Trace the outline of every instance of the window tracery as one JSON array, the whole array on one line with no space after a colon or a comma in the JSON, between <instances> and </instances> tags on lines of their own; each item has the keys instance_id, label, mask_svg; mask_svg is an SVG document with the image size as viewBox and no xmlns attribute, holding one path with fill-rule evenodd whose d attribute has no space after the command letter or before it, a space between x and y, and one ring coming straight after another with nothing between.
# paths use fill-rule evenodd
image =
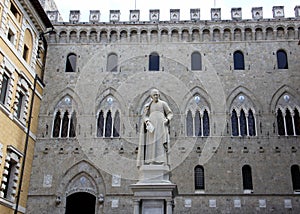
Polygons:
<instances>
[{"instance_id":1,"label":"window tracery","mask_svg":"<svg viewBox=\"0 0 300 214\"><path fill-rule=\"evenodd\" d=\"M201 98L200 95L197 94L189 101L186 113L186 135L188 136L205 137L210 135L210 123L209 116L210 112L209 109L208 104L205 99Z\"/></svg>"},{"instance_id":2,"label":"window tracery","mask_svg":"<svg viewBox=\"0 0 300 214\"><path fill-rule=\"evenodd\" d=\"M66 96L57 104L54 116L53 126L52 133L52 137L57 138L72 138L76 137L77 116L76 115L76 104L71 97L67 96Z\"/></svg>"}]
</instances>

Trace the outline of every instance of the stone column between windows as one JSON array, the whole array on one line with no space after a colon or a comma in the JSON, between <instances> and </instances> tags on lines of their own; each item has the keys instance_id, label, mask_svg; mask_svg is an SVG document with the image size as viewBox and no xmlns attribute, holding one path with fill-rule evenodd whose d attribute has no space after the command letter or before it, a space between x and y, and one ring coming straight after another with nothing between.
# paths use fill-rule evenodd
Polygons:
<instances>
[{"instance_id":1,"label":"stone column between windows","mask_svg":"<svg viewBox=\"0 0 300 214\"><path fill-rule=\"evenodd\" d=\"M104 114L104 115L103 119L104 117L103 125L103 139L105 136L105 132L106 128L105 130L106 124L106 118L107 114Z\"/></svg>"},{"instance_id":2,"label":"stone column between windows","mask_svg":"<svg viewBox=\"0 0 300 214\"><path fill-rule=\"evenodd\" d=\"M59 138L61 138L62 126L63 116L62 118L60 114L59 118L60 116L60 127L59 134Z\"/></svg>"},{"instance_id":3,"label":"stone column between windows","mask_svg":"<svg viewBox=\"0 0 300 214\"><path fill-rule=\"evenodd\" d=\"M72 115L70 111L70 114L68 116L68 125L67 134L67 138L69 138L70 127L71 123L70 125L71 121L71 119Z\"/></svg>"},{"instance_id":4,"label":"stone column between windows","mask_svg":"<svg viewBox=\"0 0 300 214\"><path fill-rule=\"evenodd\" d=\"M292 123L293 127L293 135L296 136L295 124L294 119L294 112L291 112Z\"/></svg>"},{"instance_id":5,"label":"stone column between windows","mask_svg":"<svg viewBox=\"0 0 300 214\"><path fill-rule=\"evenodd\" d=\"M237 117L238 129L238 136L241 136L240 121L240 111L238 115L237 113Z\"/></svg>"},{"instance_id":6,"label":"stone column between windows","mask_svg":"<svg viewBox=\"0 0 300 214\"><path fill-rule=\"evenodd\" d=\"M249 136L249 129L248 118L248 114L249 113L245 114L246 122L246 135Z\"/></svg>"},{"instance_id":7,"label":"stone column between windows","mask_svg":"<svg viewBox=\"0 0 300 214\"><path fill-rule=\"evenodd\" d=\"M201 134L202 138L204 135L203 131L204 131L203 117L203 114L200 114L200 122Z\"/></svg>"},{"instance_id":8,"label":"stone column between windows","mask_svg":"<svg viewBox=\"0 0 300 214\"><path fill-rule=\"evenodd\" d=\"M196 129L195 119L195 115L192 115L193 125L192 123L193 129L192 128L193 132L192 135L193 133L193 137L197 136L195 135L196 131L195 129Z\"/></svg>"},{"instance_id":9,"label":"stone column between windows","mask_svg":"<svg viewBox=\"0 0 300 214\"><path fill-rule=\"evenodd\" d=\"M286 114L285 111L282 113L283 117L284 125L285 136L289 136L287 134L286 121L286 117L285 119Z\"/></svg>"},{"instance_id":10,"label":"stone column between windows","mask_svg":"<svg viewBox=\"0 0 300 214\"><path fill-rule=\"evenodd\" d=\"M112 111L111 113L112 117L110 118L112 118L111 127L111 139L113 137L114 123L114 119Z\"/></svg>"}]
</instances>

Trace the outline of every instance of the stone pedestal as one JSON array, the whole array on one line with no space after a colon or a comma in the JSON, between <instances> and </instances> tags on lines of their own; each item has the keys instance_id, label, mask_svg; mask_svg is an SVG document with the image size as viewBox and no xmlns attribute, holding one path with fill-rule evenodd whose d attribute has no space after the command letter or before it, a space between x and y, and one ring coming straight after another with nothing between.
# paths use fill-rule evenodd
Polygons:
<instances>
[{"instance_id":1,"label":"stone pedestal","mask_svg":"<svg viewBox=\"0 0 300 214\"><path fill-rule=\"evenodd\" d=\"M173 201L174 195L176 191L177 186L169 181L169 166L159 165L143 165L140 169L140 174L139 181L135 184L131 185L131 188L134 194L134 214L172 214L174 205Z\"/></svg>"},{"instance_id":2,"label":"stone pedestal","mask_svg":"<svg viewBox=\"0 0 300 214\"><path fill-rule=\"evenodd\" d=\"M137 183L171 183L169 180L169 166L163 165L143 165L140 167L139 176L139 182Z\"/></svg>"}]
</instances>

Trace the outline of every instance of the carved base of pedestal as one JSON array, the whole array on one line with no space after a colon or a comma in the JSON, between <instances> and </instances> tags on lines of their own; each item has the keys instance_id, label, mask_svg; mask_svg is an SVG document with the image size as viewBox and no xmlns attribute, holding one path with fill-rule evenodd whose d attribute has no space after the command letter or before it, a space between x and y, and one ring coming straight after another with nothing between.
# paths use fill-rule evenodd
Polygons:
<instances>
[{"instance_id":1,"label":"carved base of pedestal","mask_svg":"<svg viewBox=\"0 0 300 214\"><path fill-rule=\"evenodd\" d=\"M176 184L170 183L169 176L170 170L169 166L163 165L153 165L143 165L139 170L139 181L135 184L131 185L131 188L134 194L134 214L172 214L174 205L173 200L177 188Z\"/></svg>"},{"instance_id":2,"label":"carved base of pedestal","mask_svg":"<svg viewBox=\"0 0 300 214\"><path fill-rule=\"evenodd\" d=\"M169 179L169 166L163 165L142 165L139 171L139 180L138 184L141 183L150 183L154 184L161 183L171 183Z\"/></svg>"}]
</instances>

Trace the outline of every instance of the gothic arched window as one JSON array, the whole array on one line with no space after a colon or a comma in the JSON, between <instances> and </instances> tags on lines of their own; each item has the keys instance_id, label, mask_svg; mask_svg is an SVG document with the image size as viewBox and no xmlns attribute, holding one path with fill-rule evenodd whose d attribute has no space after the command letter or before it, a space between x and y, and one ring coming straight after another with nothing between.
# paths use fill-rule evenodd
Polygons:
<instances>
[{"instance_id":1,"label":"gothic arched window","mask_svg":"<svg viewBox=\"0 0 300 214\"><path fill-rule=\"evenodd\" d=\"M100 111L99 116L98 114L97 127L97 137L103 137L104 129L104 116L103 111Z\"/></svg>"},{"instance_id":2,"label":"gothic arched window","mask_svg":"<svg viewBox=\"0 0 300 214\"><path fill-rule=\"evenodd\" d=\"M193 52L191 56L191 70L202 70L202 65L201 54L198 52Z\"/></svg>"},{"instance_id":3,"label":"gothic arched window","mask_svg":"<svg viewBox=\"0 0 300 214\"><path fill-rule=\"evenodd\" d=\"M76 127L77 121L76 112L73 112L71 117L70 120L69 135L69 137L75 137L76 135Z\"/></svg>"},{"instance_id":4,"label":"gothic arched window","mask_svg":"<svg viewBox=\"0 0 300 214\"><path fill-rule=\"evenodd\" d=\"M285 131L284 122L282 111L279 109L278 108L277 115L277 123L278 131L278 135L285 135Z\"/></svg>"},{"instance_id":5,"label":"gothic arched window","mask_svg":"<svg viewBox=\"0 0 300 214\"><path fill-rule=\"evenodd\" d=\"M240 113L240 133L241 131L240 135L243 136L247 136L247 126L245 113L243 109L242 109Z\"/></svg>"},{"instance_id":6,"label":"gothic arched window","mask_svg":"<svg viewBox=\"0 0 300 214\"><path fill-rule=\"evenodd\" d=\"M160 63L160 56L156 53L151 53L149 56L149 71L159 71Z\"/></svg>"},{"instance_id":7,"label":"gothic arched window","mask_svg":"<svg viewBox=\"0 0 300 214\"><path fill-rule=\"evenodd\" d=\"M249 136L255 136L256 134L255 120L254 117L252 110L250 109L248 113L248 124Z\"/></svg>"},{"instance_id":8,"label":"gothic arched window","mask_svg":"<svg viewBox=\"0 0 300 214\"><path fill-rule=\"evenodd\" d=\"M251 167L249 165L245 165L242 167L242 171L243 185L243 189L246 190L253 190L252 176Z\"/></svg>"},{"instance_id":9,"label":"gothic arched window","mask_svg":"<svg viewBox=\"0 0 300 214\"><path fill-rule=\"evenodd\" d=\"M276 54L277 56L277 65L278 69L288 69L288 61L286 52L283 50L278 50Z\"/></svg>"},{"instance_id":10,"label":"gothic arched window","mask_svg":"<svg viewBox=\"0 0 300 214\"><path fill-rule=\"evenodd\" d=\"M107 71L114 72L118 71L118 56L114 53L108 55L107 64Z\"/></svg>"},{"instance_id":11,"label":"gothic arched window","mask_svg":"<svg viewBox=\"0 0 300 214\"><path fill-rule=\"evenodd\" d=\"M120 135L120 116L119 111L116 111L114 119L113 128L113 137L119 137Z\"/></svg>"},{"instance_id":12,"label":"gothic arched window","mask_svg":"<svg viewBox=\"0 0 300 214\"><path fill-rule=\"evenodd\" d=\"M204 136L208 136L210 135L210 131L209 118L207 110L205 110L203 116L203 134Z\"/></svg>"},{"instance_id":13,"label":"gothic arched window","mask_svg":"<svg viewBox=\"0 0 300 214\"><path fill-rule=\"evenodd\" d=\"M186 128L187 136L193 136L193 120L191 111L189 110L187 114L186 121Z\"/></svg>"},{"instance_id":14,"label":"gothic arched window","mask_svg":"<svg viewBox=\"0 0 300 214\"><path fill-rule=\"evenodd\" d=\"M296 135L300 135L300 121L299 112L295 107L294 113L294 117L295 129Z\"/></svg>"},{"instance_id":15,"label":"gothic arched window","mask_svg":"<svg viewBox=\"0 0 300 214\"><path fill-rule=\"evenodd\" d=\"M232 136L238 136L239 134L238 124L238 120L237 113L235 109L233 109L231 116L232 132Z\"/></svg>"},{"instance_id":16,"label":"gothic arched window","mask_svg":"<svg viewBox=\"0 0 300 214\"><path fill-rule=\"evenodd\" d=\"M291 113L289 109L286 109L285 115L286 127L287 135L294 135L293 127L293 123Z\"/></svg>"},{"instance_id":17,"label":"gothic arched window","mask_svg":"<svg viewBox=\"0 0 300 214\"><path fill-rule=\"evenodd\" d=\"M66 62L66 65L65 72L75 72L76 70L76 64L77 58L76 54L72 53L71 53L69 54L68 54Z\"/></svg>"},{"instance_id":18,"label":"gothic arched window","mask_svg":"<svg viewBox=\"0 0 300 214\"><path fill-rule=\"evenodd\" d=\"M55 137L59 137L60 131L61 119L61 115L60 111L58 111L55 116L54 123L53 132L52 136Z\"/></svg>"},{"instance_id":19,"label":"gothic arched window","mask_svg":"<svg viewBox=\"0 0 300 214\"><path fill-rule=\"evenodd\" d=\"M112 135L111 136L112 132L112 117L110 109L107 113L106 117L105 126L105 137L111 137Z\"/></svg>"},{"instance_id":20,"label":"gothic arched window","mask_svg":"<svg viewBox=\"0 0 300 214\"><path fill-rule=\"evenodd\" d=\"M205 187L204 182L204 169L203 167L198 165L194 169L194 176L195 186L195 190L204 190Z\"/></svg>"},{"instance_id":21,"label":"gothic arched window","mask_svg":"<svg viewBox=\"0 0 300 214\"><path fill-rule=\"evenodd\" d=\"M202 132L201 128L202 130L201 121L200 113L197 109L195 116L195 136L202 136Z\"/></svg>"},{"instance_id":22,"label":"gothic arched window","mask_svg":"<svg viewBox=\"0 0 300 214\"><path fill-rule=\"evenodd\" d=\"M292 165L291 168L291 172L292 180L293 190L296 191L300 191L300 173L299 166L297 165Z\"/></svg>"},{"instance_id":23,"label":"gothic arched window","mask_svg":"<svg viewBox=\"0 0 300 214\"><path fill-rule=\"evenodd\" d=\"M233 55L234 65L234 70L243 70L245 69L244 62L244 56L242 52L240 51L235 51Z\"/></svg>"},{"instance_id":24,"label":"gothic arched window","mask_svg":"<svg viewBox=\"0 0 300 214\"><path fill-rule=\"evenodd\" d=\"M69 118L69 113L67 110L64 114L62 122L61 133L61 137L66 137L68 136L68 132Z\"/></svg>"}]
</instances>

